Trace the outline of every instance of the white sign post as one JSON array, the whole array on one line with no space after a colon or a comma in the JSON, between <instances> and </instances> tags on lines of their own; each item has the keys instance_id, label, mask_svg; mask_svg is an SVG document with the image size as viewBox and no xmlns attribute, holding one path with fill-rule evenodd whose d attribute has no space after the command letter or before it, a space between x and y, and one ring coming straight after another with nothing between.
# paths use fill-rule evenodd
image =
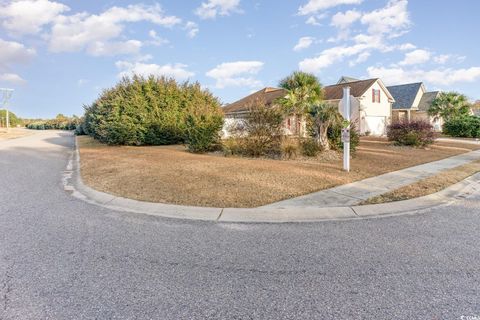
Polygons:
<instances>
[{"instance_id":1,"label":"white sign post","mask_svg":"<svg viewBox=\"0 0 480 320\"><path fill-rule=\"evenodd\" d=\"M6 129L8 133L10 125L9 119L9 115L8 104L12 95L14 90L12 89L0 88L2 106L6 111Z\"/></svg>"},{"instance_id":2,"label":"white sign post","mask_svg":"<svg viewBox=\"0 0 480 320\"><path fill-rule=\"evenodd\" d=\"M342 129L342 141L344 145L343 150L344 150L343 165L343 169L348 172L350 172L350 122L351 106L350 91L350 87L343 87L343 99L342 99L344 110L344 117L347 124L348 122L348 126Z\"/></svg>"}]
</instances>

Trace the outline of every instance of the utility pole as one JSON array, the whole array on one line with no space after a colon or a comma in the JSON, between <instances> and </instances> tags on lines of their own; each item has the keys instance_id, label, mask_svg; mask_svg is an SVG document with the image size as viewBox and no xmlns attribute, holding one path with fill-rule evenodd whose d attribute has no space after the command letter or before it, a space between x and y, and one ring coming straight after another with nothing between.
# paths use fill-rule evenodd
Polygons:
<instances>
[{"instance_id":1,"label":"utility pole","mask_svg":"<svg viewBox=\"0 0 480 320\"><path fill-rule=\"evenodd\" d=\"M3 107L6 111L6 128L8 133L10 127L9 114L9 108L8 110L9 105L8 105L14 90L13 89L1 88L0 87L1 100Z\"/></svg>"},{"instance_id":2,"label":"utility pole","mask_svg":"<svg viewBox=\"0 0 480 320\"><path fill-rule=\"evenodd\" d=\"M343 169L348 172L350 172L350 120L351 106L350 91L350 87L343 87L343 97L342 101L344 109L344 113L345 125L342 129L342 141L344 145L343 150L344 150L343 163Z\"/></svg>"}]
</instances>

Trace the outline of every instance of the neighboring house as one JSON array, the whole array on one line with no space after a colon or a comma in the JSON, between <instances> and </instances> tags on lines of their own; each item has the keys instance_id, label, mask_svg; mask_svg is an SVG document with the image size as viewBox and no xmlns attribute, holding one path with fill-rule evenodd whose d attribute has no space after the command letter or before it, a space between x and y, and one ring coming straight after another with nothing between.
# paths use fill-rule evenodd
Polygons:
<instances>
[{"instance_id":1,"label":"neighboring house","mask_svg":"<svg viewBox=\"0 0 480 320\"><path fill-rule=\"evenodd\" d=\"M431 116L428 114L428 110L432 104L433 100L439 96L440 92L438 91L433 92L428 92L424 93L416 111L413 114L412 119L417 120L422 120L429 121L433 126L435 131L439 132L442 131L442 127L444 122L441 116Z\"/></svg>"},{"instance_id":2,"label":"neighboring house","mask_svg":"<svg viewBox=\"0 0 480 320\"><path fill-rule=\"evenodd\" d=\"M328 103L338 105L339 111L343 114L343 107L341 101L343 97L343 88L347 86L350 87L351 101L352 102L351 119L356 126L360 134L365 134L367 133L378 136L386 135L386 129L391 120L392 103L395 101L389 91L380 79L357 80L349 77L342 77L338 84L325 87L325 99Z\"/></svg>"},{"instance_id":3,"label":"neighboring house","mask_svg":"<svg viewBox=\"0 0 480 320\"><path fill-rule=\"evenodd\" d=\"M223 107L225 118L223 130L223 137L229 137L233 128L241 123L246 117L250 109L258 103L263 103L268 107L279 107L276 103L279 98L283 98L287 95L287 91L283 89L267 87L235 102ZM306 124L305 120L296 120L294 115L285 117L284 124L284 131L285 135L294 135L297 131L295 126L300 126L299 131L301 136L305 136L306 132Z\"/></svg>"},{"instance_id":4,"label":"neighboring house","mask_svg":"<svg viewBox=\"0 0 480 320\"><path fill-rule=\"evenodd\" d=\"M423 120L429 121L434 127L435 131L440 131L444 120L439 117L433 117L428 115L428 110L433 100L439 95L439 91L431 92L427 92L423 83L419 82L420 83L414 83L391 86L387 87L395 100L392 109L392 121L400 121Z\"/></svg>"}]
</instances>

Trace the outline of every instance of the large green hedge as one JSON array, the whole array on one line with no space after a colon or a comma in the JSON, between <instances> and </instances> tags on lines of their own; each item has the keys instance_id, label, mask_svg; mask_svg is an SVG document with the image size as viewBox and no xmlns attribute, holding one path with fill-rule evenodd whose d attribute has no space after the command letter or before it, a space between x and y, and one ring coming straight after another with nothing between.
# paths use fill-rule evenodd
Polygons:
<instances>
[{"instance_id":1,"label":"large green hedge","mask_svg":"<svg viewBox=\"0 0 480 320\"><path fill-rule=\"evenodd\" d=\"M223 121L223 116L218 99L207 90L202 89L199 83L192 83L186 82L179 84L174 79L151 77L147 78L135 76L131 78L124 78L114 87L104 91L94 103L86 107L84 128L85 132L101 142L116 145L159 145L183 143L192 140L192 130L187 132L187 119L190 119L188 124L197 123L194 119L198 118L202 124L210 123L218 129L218 123ZM209 118L216 119L209 122ZM214 134L211 139L216 139Z\"/></svg>"},{"instance_id":2,"label":"large green hedge","mask_svg":"<svg viewBox=\"0 0 480 320\"><path fill-rule=\"evenodd\" d=\"M76 116L70 117L65 116L62 114L58 114L55 119L43 120L25 120L27 129L40 130L51 130L49 129L58 130L75 130L79 127L82 122L82 119Z\"/></svg>"},{"instance_id":3,"label":"large green hedge","mask_svg":"<svg viewBox=\"0 0 480 320\"><path fill-rule=\"evenodd\" d=\"M480 117L474 116L463 116L459 117L451 118L446 121L443 126L443 132L448 135L455 137L480 138Z\"/></svg>"}]
</instances>

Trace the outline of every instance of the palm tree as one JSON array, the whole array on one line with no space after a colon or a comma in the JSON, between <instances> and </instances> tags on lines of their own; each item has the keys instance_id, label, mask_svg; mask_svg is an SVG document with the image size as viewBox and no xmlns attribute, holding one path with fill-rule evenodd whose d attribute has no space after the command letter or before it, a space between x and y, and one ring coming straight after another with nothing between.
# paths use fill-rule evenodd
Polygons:
<instances>
[{"instance_id":1,"label":"palm tree","mask_svg":"<svg viewBox=\"0 0 480 320\"><path fill-rule=\"evenodd\" d=\"M297 124L303 119L311 106L320 103L323 98L323 93L322 86L318 79L315 75L303 72L297 71L280 81L279 86L287 91L287 95L279 100L279 102L284 108L287 113L295 115L295 134L299 136L301 135L300 129Z\"/></svg>"},{"instance_id":2,"label":"palm tree","mask_svg":"<svg viewBox=\"0 0 480 320\"><path fill-rule=\"evenodd\" d=\"M321 103L311 107L309 110L309 113L313 120L314 134L316 140L319 146L324 150L330 150L330 144L328 138L328 129L332 126L338 124L342 122L343 118L339 112L337 107L333 105L325 103Z\"/></svg>"},{"instance_id":3,"label":"palm tree","mask_svg":"<svg viewBox=\"0 0 480 320\"><path fill-rule=\"evenodd\" d=\"M457 116L463 115L467 115L471 112L471 107L466 96L453 91L451 92L444 92L440 93L438 97L434 99L428 111L429 115L434 116L439 116L445 119L448 119Z\"/></svg>"}]
</instances>

